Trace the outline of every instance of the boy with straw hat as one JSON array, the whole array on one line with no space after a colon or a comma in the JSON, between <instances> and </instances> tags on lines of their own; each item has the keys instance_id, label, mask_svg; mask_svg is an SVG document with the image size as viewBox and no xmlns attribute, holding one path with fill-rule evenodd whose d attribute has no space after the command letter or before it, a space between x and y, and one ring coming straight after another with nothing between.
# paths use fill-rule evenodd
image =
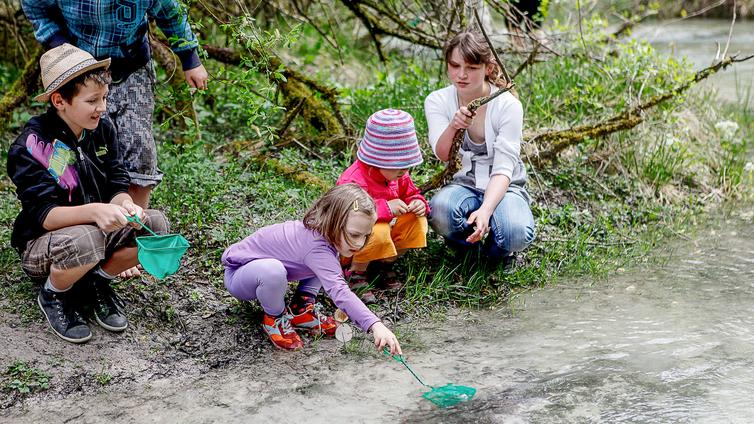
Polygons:
<instances>
[{"instance_id":1,"label":"boy with straw hat","mask_svg":"<svg viewBox=\"0 0 754 424\"><path fill-rule=\"evenodd\" d=\"M170 48L181 61L186 82L193 89L207 89L208 74L197 53L198 42L188 22L187 8L177 0L23 0L21 4L25 14L33 26L36 39L49 50L67 42L88 52L98 59L112 58L110 69L112 77L108 99L107 116L113 123L117 131L120 158L130 176L129 194L139 206L147 209L151 192L164 178L158 166L156 145L152 130L155 96L156 77L151 58L151 50L148 38L150 18L169 40ZM123 278L141 274L136 268L123 272Z\"/></svg>"},{"instance_id":2,"label":"boy with straw hat","mask_svg":"<svg viewBox=\"0 0 754 424\"><path fill-rule=\"evenodd\" d=\"M136 215L147 225L159 233L167 233L168 224L162 212L139 208L128 193L129 176L119 158L115 130L111 122L100 118L105 111L108 92L110 59L98 60L88 53L69 44L64 44L43 54L40 63L44 92L34 100L49 102L49 110L29 121L9 149L7 169L16 189L22 208L15 221L10 244L20 253L23 269L30 277L45 281L38 296L38 303L50 326L58 336L70 342L81 343L90 340L92 333L81 313L85 307L93 307L93 319L106 330L121 331L127 327L127 320L122 310L122 302L112 290L110 282L115 275L138 264L135 235L145 232L130 225L126 217Z\"/></svg>"}]
</instances>

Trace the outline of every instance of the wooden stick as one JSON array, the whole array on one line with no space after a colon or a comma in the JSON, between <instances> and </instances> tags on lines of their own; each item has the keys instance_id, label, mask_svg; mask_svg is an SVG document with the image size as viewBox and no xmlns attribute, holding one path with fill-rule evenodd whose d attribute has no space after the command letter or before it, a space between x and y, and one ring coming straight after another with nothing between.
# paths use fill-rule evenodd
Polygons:
<instances>
[{"instance_id":1,"label":"wooden stick","mask_svg":"<svg viewBox=\"0 0 754 424\"><path fill-rule=\"evenodd\" d=\"M496 51L489 37L486 32L476 9L474 7L474 15L477 22L479 26L480 30L489 46L491 50L496 61L500 67L504 77L507 84L511 84L512 80L507 70L498 56Z\"/></svg>"}]
</instances>

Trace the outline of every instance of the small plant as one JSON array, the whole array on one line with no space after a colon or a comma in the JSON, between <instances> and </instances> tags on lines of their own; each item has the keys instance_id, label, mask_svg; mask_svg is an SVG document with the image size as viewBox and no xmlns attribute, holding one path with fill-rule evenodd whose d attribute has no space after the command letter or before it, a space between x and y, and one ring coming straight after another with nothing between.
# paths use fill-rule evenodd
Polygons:
<instances>
[{"instance_id":1,"label":"small plant","mask_svg":"<svg viewBox=\"0 0 754 424\"><path fill-rule=\"evenodd\" d=\"M3 391L14 392L23 395L44 391L48 389L51 376L43 371L33 367L24 361L16 360L9 366L4 373L5 377L3 387Z\"/></svg>"},{"instance_id":2,"label":"small plant","mask_svg":"<svg viewBox=\"0 0 754 424\"><path fill-rule=\"evenodd\" d=\"M94 375L94 378L96 382L102 386L104 386L110 383L112 379L112 375L108 373L103 371Z\"/></svg>"},{"instance_id":3,"label":"small plant","mask_svg":"<svg viewBox=\"0 0 754 424\"><path fill-rule=\"evenodd\" d=\"M197 289L193 289L190 293L189 295L189 299L192 304L197 304L201 302L203 298L203 297L202 293L198 290Z\"/></svg>"},{"instance_id":4,"label":"small plant","mask_svg":"<svg viewBox=\"0 0 754 424\"><path fill-rule=\"evenodd\" d=\"M171 323L174 322L177 315L177 311L175 309L172 305L170 305L166 307L164 312L166 321Z\"/></svg>"}]
</instances>

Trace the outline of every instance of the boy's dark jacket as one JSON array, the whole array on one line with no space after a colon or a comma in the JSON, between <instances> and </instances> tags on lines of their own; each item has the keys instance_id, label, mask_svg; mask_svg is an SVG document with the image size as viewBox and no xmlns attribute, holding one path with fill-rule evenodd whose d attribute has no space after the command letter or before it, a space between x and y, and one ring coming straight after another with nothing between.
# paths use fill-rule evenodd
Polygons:
<instances>
[{"instance_id":1,"label":"boy's dark jacket","mask_svg":"<svg viewBox=\"0 0 754 424\"><path fill-rule=\"evenodd\" d=\"M130 178L118 156L116 140L116 131L110 121L103 117L95 130L84 130L84 138L78 140L65 122L59 117L54 108L50 108L47 112L31 119L11 146L8 154L7 171L15 185L17 196L21 202L22 208L15 221L10 244L22 254L28 242L46 233L43 223L51 209L57 206L74 206L97 202L108 203L117 194L128 191ZM27 142L31 135L32 141L36 135L36 141L41 149L50 149L55 140L59 140L72 150L75 160L72 165L78 175L78 185L70 190L61 186L47 167L31 154Z\"/></svg>"}]
</instances>

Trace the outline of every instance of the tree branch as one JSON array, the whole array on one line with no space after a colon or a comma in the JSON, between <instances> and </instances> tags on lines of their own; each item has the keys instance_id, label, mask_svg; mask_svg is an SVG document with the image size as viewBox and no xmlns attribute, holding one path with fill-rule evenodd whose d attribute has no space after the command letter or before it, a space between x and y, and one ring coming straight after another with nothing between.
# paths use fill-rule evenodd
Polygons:
<instances>
[{"instance_id":1,"label":"tree branch","mask_svg":"<svg viewBox=\"0 0 754 424\"><path fill-rule=\"evenodd\" d=\"M536 135L527 141L541 145L545 143L547 147L534 156L529 158L535 165L540 166L546 163L555 160L558 154L567 148L575 145L587 138L598 138L619 131L633 128L643 122L642 113L646 110L658 105L684 92L692 86L734 63L746 61L754 57L753 55L740 59L735 56L726 58L711 66L697 72L692 79L672 89L666 93L657 95L631 109L599 123L583 125L564 130L549 131Z\"/></svg>"},{"instance_id":2,"label":"tree branch","mask_svg":"<svg viewBox=\"0 0 754 424\"><path fill-rule=\"evenodd\" d=\"M39 86L39 78L40 70L38 62L44 50L37 44L25 66L23 71L19 77L0 100L0 129L5 129L10 122L10 118L14 109L26 101L34 90Z\"/></svg>"}]
</instances>

